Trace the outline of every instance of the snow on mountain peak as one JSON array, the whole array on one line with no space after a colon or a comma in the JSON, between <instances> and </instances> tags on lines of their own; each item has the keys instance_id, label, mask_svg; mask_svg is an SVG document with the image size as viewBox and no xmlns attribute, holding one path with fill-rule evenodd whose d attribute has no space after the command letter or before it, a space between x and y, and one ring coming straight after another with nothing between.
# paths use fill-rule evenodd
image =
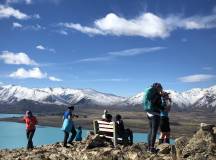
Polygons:
<instances>
[{"instance_id":1,"label":"snow on mountain peak","mask_svg":"<svg viewBox=\"0 0 216 160\"><path fill-rule=\"evenodd\" d=\"M92 89L75 89L59 87L53 88L30 88L13 85L2 85L0 88L0 103L7 103L12 104L18 102L22 100L29 100L44 104L51 104L62 105L75 104L87 106L89 105L96 106L117 106L121 105L126 106L131 106L142 105L143 97L145 92L142 92L134 96L127 98L118 96L111 94L102 93ZM192 89L184 92L178 92L171 90L165 90L170 93L170 96L174 104L180 108L200 107L209 108L216 108L216 85L211 87L203 89L197 88Z\"/></svg>"}]
</instances>

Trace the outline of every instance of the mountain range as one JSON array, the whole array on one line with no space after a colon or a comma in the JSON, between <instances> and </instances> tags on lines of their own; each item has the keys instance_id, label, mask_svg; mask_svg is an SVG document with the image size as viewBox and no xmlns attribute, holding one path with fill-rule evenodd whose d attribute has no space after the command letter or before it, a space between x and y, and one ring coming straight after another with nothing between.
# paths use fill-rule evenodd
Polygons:
<instances>
[{"instance_id":1,"label":"mountain range","mask_svg":"<svg viewBox=\"0 0 216 160\"><path fill-rule=\"evenodd\" d=\"M5 85L0 87L0 106L6 105L10 105L11 106L19 104L26 105L35 104L33 105L65 106L73 104L83 107L125 107L123 108L132 107L136 107L141 108L142 104L143 97L145 93L143 92L137 94L137 95L130 97L125 97L117 96L112 94L102 93L92 89L81 89L61 88L63 87L55 88L29 88L13 85ZM182 92L178 92L171 90L167 90L170 94L173 104L173 110L182 111L184 110L189 111L197 110L216 111L216 85L208 88L196 88L186 91Z\"/></svg>"}]
</instances>

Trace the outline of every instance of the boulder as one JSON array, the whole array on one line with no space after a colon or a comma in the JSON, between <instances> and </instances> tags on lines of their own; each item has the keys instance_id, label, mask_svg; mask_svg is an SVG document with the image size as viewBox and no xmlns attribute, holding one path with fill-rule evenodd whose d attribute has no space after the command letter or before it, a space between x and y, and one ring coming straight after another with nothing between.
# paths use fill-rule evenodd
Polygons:
<instances>
[{"instance_id":1,"label":"boulder","mask_svg":"<svg viewBox=\"0 0 216 160\"><path fill-rule=\"evenodd\" d=\"M171 150L171 145L167 143L162 143L164 144L160 144L157 148L159 149L159 153L164 154L169 154Z\"/></svg>"},{"instance_id":2,"label":"boulder","mask_svg":"<svg viewBox=\"0 0 216 160\"><path fill-rule=\"evenodd\" d=\"M181 137L176 139L175 142L176 155L177 159L181 159L182 155L182 152L184 148L187 144L189 140L187 137L183 136Z\"/></svg>"},{"instance_id":3,"label":"boulder","mask_svg":"<svg viewBox=\"0 0 216 160\"><path fill-rule=\"evenodd\" d=\"M216 127L213 127L213 134L215 134L216 136Z\"/></svg>"},{"instance_id":4,"label":"boulder","mask_svg":"<svg viewBox=\"0 0 216 160\"><path fill-rule=\"evenodd\" d=\"M90 136L86 143L85 149L91 149L97 147L104 147L109 145L106 143L106 139L105 139L102 137L101 137L97 134L95 135L91 137Z\"/></svg>"},{"instance_id":5,"label":"boulder","mask_svg":"<svg viewBox=\"0 0 216 160\"><path fill-rule=\"evenodd\" d=\"M210 133L215 125L205 123L201 123L200 126L203 131L210 131Z\"/></svg>"},{"instance_id":6,"label":"boulder","mask_svg":"<svg viewBox=\"0 0 216 160\"><path fill-rule=\"evenodd\" d=\"M200 130L198 130L196 134L190 139L188 143L185 147L182 152L182 157L190 159L193 158L195 159L199 157L204 157L206 158L210 156L215 156L216 158L216 138L212 130L214 125L208 124L204 124L202 123Z\"/></svg>"}]
</instances>

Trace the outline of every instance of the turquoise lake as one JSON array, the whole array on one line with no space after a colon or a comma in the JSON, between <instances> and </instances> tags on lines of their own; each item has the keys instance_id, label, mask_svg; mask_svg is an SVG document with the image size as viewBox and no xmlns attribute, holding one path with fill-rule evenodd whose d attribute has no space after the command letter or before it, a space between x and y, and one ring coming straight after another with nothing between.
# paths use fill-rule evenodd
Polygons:
<instances>
[{"instance_id":1,"label":"turquoise lake","mask_svg":"<svg viewBox=\"0 0 216 160\"><path fill-rule=\"evenodd\" d=\"M0 149L4 149L6 148L11 149L16 148L25 147L27 142L25 131L25 124L18 123L12 122L0 122ZM51 127L41 126L37 126L37 128L33 139L34 145L38 145L49 144L63 141L64 133L59 129L61 128ZM134 142L147 142L147 134L145 133L134 133ZM0 114L0 118L7 117L19 117L24 115L12 114ZM88 134L88 130L83 129L83 133L82 136L84 140Z\"/></svg>"}]
</instances>

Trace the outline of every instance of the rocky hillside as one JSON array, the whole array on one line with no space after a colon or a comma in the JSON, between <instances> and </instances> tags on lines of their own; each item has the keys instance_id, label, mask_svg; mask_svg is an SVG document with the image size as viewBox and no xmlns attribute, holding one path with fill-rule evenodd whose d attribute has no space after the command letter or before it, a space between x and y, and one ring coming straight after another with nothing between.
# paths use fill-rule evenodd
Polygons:
<instances>
[{"instance_id":1,"label":"rocky hillside","mask_svg":"<svg viewBox=\"0 0 216 160\"><path fill-rule=\"evenodd\" d=\"M68 159L75 160L107 160L111 159L116 160L171 160L181 160L185 159L190 160L216 160L216 127L213 125L203 124L202 122L200 129L196 132L192 138L185 137L181 137L175 140L175 145L163 144L156 146L160 150L158 154L152 154L147 152L147 144L141 143L135 144L131 146L126 146L126 147L119 145L114 149L110 143L104 141L102 138L97 135L90 136L86 141L80 142L76 142L68 148L64 148L61 143L59 143L48 145L40 146L30 151L25 150L24 148L11 150L0 150L0 159L3 160L60 160L64 160Z\"/></svg>"}]
</instances>

